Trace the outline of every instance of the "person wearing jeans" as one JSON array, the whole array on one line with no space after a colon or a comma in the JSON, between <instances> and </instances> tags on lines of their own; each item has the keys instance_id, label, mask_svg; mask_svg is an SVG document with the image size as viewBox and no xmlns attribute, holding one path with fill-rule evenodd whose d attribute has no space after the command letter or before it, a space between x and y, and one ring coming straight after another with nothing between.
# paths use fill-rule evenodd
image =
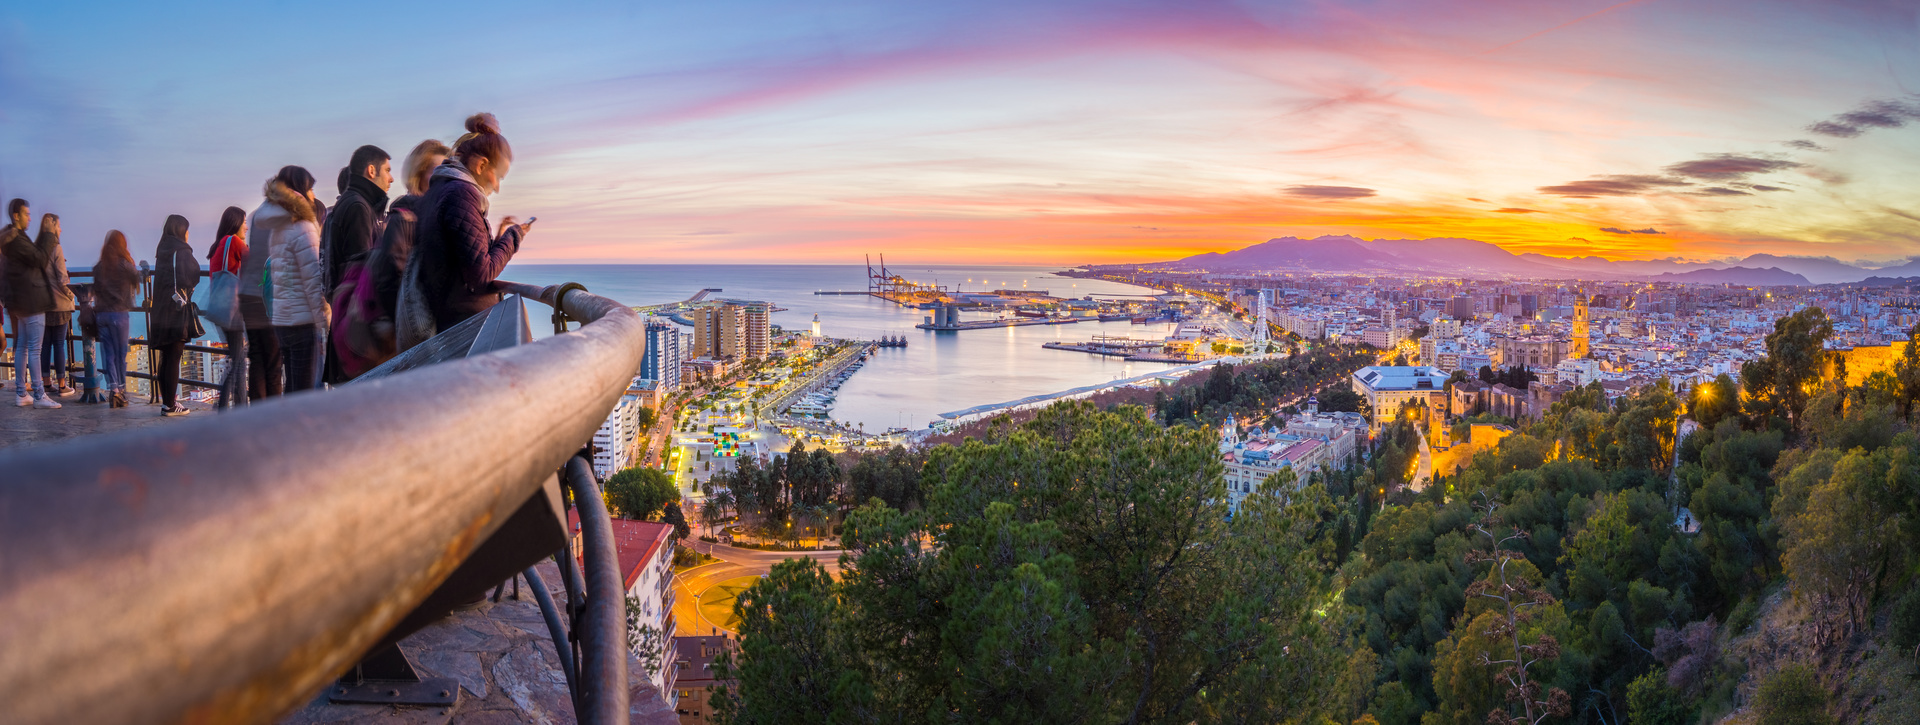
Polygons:
<instances>
[{"instance_id":1,"label":"person wearing jeans","mask_svg":"<svg viewBox=\"0 0 1920 725\"><path fill-rule=\"evenodd\" d=\"M48 399L45 392L45 373L36 363L39 358L45 331L45 315L41 314L13 315L14 334L13 379L17 395L16 404L23 407L37 405L39 400Z\"/></svg>"},{"instance_id":2,"label":"person wearing jeans","mask_svg":"<svg viewBox=\"0 0 1920 725\"><path fill-rule=\"evenodd\" d=\"M140 274L130 254L124 234L117 230L110 230L106 236L99 259L93 267L94 310L98 328L98 336L110 407L121 408L129 405L126 398L127 362L130 343L130 313L139 286Z\"/></svg>"},{"instance_id":3,"label":"person wearing jeans","mask_svg":"<svg viewBox=\"0 0 1920 725\"><path fill-rule=\"evenodd\" d=\"M25 232L31 214L25 201L16 199L9 203L10 226L0 230L0 256L5 258L4 278L0 283L4 291L4 304L12 318L15 331L13 367L17 405L48 409L61 408L60 404L47 395L45 373L39 362L46 324L45 313L54 309L54 297L47 268L49 257ZM57 218L46 214L41 225L42 236L57 234Z\"/></svg>"},{"instance_id":4,"label":"person wearing jeans","mask_svg":"<svg viewBox=\"0 0 1920 725\"><path fill-rule=\"evenodd\" d=\"M130 316L127 311L113 312L95 312L98 328L100 353L102 370L113 407L124 407L127 375L127 361L130 345Z\"/></svg>"}]
</instances>

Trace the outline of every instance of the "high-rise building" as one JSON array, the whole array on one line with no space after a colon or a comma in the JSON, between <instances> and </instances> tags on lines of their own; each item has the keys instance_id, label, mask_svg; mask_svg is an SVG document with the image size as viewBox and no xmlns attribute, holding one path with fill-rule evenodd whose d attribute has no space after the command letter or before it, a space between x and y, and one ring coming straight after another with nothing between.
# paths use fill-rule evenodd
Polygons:
<instances>
[{"instance_id":1,"label":"high-rise building","mask_svg":"<svg viewBox=\"0 0 1920 725\"><path fill-rule=\"evenodd\" d=\"M1254 335L1254 341L1263 343L1269 341L1269 311L1272 305L1272 289L1260 289L1258 294L1256 328Z\"/></svg>"},{"instance_id":2,"label":"high-rise building","mask_svg":"<svg viewBox=\"0 0 1920 725\"><path fill-rule=\"evenodd\" d=\"M771 304L764 302L742 302L737 304L741 311L738 319L742 327L741 338L743 345L742 356L747 359L762 359L770 354L770 320Z\"/></svg>"},{"instance_id":3,"label":"high-rise building","mask_svg":"<svg viewBox=\"0 0 1920 725\"><path fill-rule=\"evenodd\" d=\"M680 332L676 324L667 319L655 317L648 319L646 326L646 350L639 373L640 377L657 381L663 392L670 392L678 389L681 381L681 364L683 357Z\"/></svg>"},{"instance_id":4,"label":"high-rise building","mask_svg":"<svg viewBox=\"0 0 1920 725\"><path fill-rule=\"evenodd\" d=\"M769 302L726 300L695 311L695 338L691 357L739 360L764 358L770 350Z\"/></svg>"},{"instance_id":5,"label":"high-rise building","mask_svg":"<svg viewBox=\"0 0 1920 725\"><path fill-rule=\"evenodd\" d=\"M1452 297L1449 306L1449 315L1457 320L1472 320L1475 312L1475 305L1472 297L1464 295Z\"/></svg>"}]
</instances>

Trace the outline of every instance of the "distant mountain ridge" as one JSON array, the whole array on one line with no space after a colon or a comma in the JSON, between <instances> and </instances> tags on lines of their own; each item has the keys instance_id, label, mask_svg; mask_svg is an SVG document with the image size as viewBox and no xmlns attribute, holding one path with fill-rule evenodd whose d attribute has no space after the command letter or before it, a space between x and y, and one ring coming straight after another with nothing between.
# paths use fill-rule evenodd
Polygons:
<instances>
[{"instance_id":1,"label":"distant mountain ridge","mask_svg":"<svg viewBox=\"0 0 1920 725\"><path fill-rule=\"evenodd\" d=\"M1327 235L1307 240L1288 235L1230 252L1212 252L1176 260L1174 266L1196 269L1243 270L1295 268L1331 272L1359 272L1369 270L1419 271L1440 274L1485 274L1555 278L1578 277L1613 280L1643 280L1767 286L1855 283L1874 277L1920 276L1920 258L1878 269L1847 264L1830 257L1803 257L1756 254L1735 262L1683 262L1671 260L1636 260L1612 261L1593 256L1564 258L1534 253L1515 254L1492 243L1462 238L1395 239L1368 240L1346 235Z\"/></svg>"}]
</instances>

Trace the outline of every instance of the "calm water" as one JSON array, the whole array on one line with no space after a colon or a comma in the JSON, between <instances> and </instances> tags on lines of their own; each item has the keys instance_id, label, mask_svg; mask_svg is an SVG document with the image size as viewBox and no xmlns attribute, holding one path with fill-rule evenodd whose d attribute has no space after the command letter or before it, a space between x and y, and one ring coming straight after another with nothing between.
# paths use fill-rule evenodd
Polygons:
<instances>
[{"instance_id":1,"label":"calm water","mask_svg":"<svg viewBox=\"0 0 1920 725\"><path fill-rule=\"evenodd\" d=\"M882 335L905 335L907 348L884 348L841 388L831 416L876 432L894 427L923 428L941 413L1137 375L1168 367L1165 363L1129 363L1116 358L1041 348L1046 341L1084 341L1097 334L1163 337L1172 331L1172 324L1135 325L1125 321L1018 327L938 333L914 328L930 311L904 308L865 295L825 296L812 294L818 290L863 290L866 286L863 266L730 265L511 265L503 278L540 285L577 281L594 293L636 306L685 300L703 288L721 288L716 297L766 300L787 311L773 313L771 324L798 331L806 331L817 312L824 336L875 339ZM1048 267L916 266L890 267L890 271L917 282L938 283L968 291L1015 289L1046 290L1055 296L1077 297L1089 294L1151 294L1151 290L1119 283L1056 277ZM983 319L997 315L963 313L963 319ZM543 315L531 309L537 332Z\"/></svg>"}]
</instances>

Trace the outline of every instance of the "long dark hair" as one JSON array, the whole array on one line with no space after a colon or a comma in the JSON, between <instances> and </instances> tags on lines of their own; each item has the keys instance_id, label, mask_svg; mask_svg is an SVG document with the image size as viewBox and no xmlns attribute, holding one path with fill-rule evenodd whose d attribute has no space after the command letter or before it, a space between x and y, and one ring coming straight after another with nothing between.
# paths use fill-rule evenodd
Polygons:
<instances>
[{"instance_id":1,"label":"long dark hair","mask_svg":"<svg viewBox=\"0 0 1920 725\"><path fill-rule=\"evenodd\" d=\"M246 212L238 207L230 206L223 212L215 237L216 241L239 233L245 224Z\"/></svg>"}]
</instances>

